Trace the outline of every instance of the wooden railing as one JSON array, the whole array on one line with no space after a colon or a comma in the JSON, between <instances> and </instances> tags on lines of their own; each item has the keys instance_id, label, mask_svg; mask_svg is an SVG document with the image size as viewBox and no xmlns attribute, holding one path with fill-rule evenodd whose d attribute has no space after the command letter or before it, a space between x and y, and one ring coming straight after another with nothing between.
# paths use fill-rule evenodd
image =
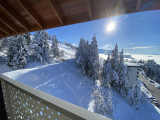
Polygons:
<instances>
[{"instance_id":1,"label":"wooden railing","mask_svg":"<svg viewBox=\"0 0 160 120\"><path fill-rule=\"evenodd\" d=\"M53 96L30 87L10 78L1 74L0 75L0 79L2 87L4 102L5 100L5 105L8 117L8 119L13 120L110 120L107 118L102 116L95 113L93 113L87 110L67 102Z\"/></svg>"}]
</instances>

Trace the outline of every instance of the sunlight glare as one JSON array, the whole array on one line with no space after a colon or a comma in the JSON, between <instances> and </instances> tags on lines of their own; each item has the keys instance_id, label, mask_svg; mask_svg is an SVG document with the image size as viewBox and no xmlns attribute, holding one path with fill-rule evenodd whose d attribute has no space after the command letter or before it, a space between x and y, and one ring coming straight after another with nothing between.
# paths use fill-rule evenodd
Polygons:
<instances>
[{"instance_id":1,"label":"sunlight glare","mask_svg":"<svg viewBox=\"0 0 160 120\"><path fill-rule=\"evenodd\" d=\"M116 25L114 22L110 22L106 27L106 30L109 32L111 32L115 29Z\"/></svg>"}]
</instances>

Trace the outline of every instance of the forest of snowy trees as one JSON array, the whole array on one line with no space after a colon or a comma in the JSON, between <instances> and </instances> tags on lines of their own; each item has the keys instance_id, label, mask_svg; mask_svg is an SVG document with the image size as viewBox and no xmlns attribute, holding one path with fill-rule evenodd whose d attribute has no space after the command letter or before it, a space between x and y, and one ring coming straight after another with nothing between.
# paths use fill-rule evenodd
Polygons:
<instances>
[{"instance_id":1,"label":"forest of snowy trees","mask_svg":"<svg viewBox=\"0 0 160 120\"><path fill-rule=\"evenodd\" d=\"M77 66L78 65L81 69L82 67L82 69L84 73L85 74L91 77L95 80L99 78L99 60L98 47L97 42L95 34L92 39L92 40L91 44L82 37L80 40L80 41L76 55Z\"/></svg>"},{"instance_id":2,"label":"forest of snowy trees","mask_svg":"<svg viewBox=\"0 0 160 120\"><path fill-rule=\"evenodd\" d=\"M153 60L149 60L145 63L144 68L144 70L147 76L148 77L153 80L159 83L160 83L160 65L156 64L157 63Z\"/></svg>"},{"instance_id":3,"label":"forest of snowy trees","mask_svg":"<svg viewBox=\"0 0 160 120\"><path fill-rule=\"evenodd\" d=\"M90 44L88 40L86 40L82 37L80 40L78 48L76 55L76 61L77 65L82 71L86 76L93 78L94 82L93 89L91 97L91 103L95 105L90 105L93 107L88 109L90 109L90 110L103 115L107 114L110 118L112 115L113 108L112 103L112 89L114 89L123 97L124 97L128 98L129 104L133 105L134 106L138 109L139 108L139 104L142 97L142 94L140 88L140 82L141 81L137 80L137 84L132 88L130 88L128 84L129 76L129 70L125 64L124 61L123 48L120 53L118 50L118 45L116 44L114 49L112 50L112 54L108 56L107 60L105 61L104 62L102 70L100 70L100 64L98 51L98 47L96 37L95 33ZM96 85L98 79L100 81L100 85Z\"/></svg>"},{"instance_id":4,"label":"forest of snowy trees","mask_svg":"<svg viewBox=\"0 0 160 120\"><path fill-rule=\"evenodd\" d=\"M29 61L33 61L45 63L49 63L50 62L52 58L51 56L58 58L60 55L58 47L58 40L55 35L53 36L48 35L48 33L46 30L42 30L40 31L36 31L34 34L32 40L31 38L31 34L29 33L13 36L1 39L1 47L2 45L1 50L6 50L7 52L7 59L6 61L7 65L13 69L17 69L26 67L29 62ZM48 43L48 39L52 40L52 44L51 49Z\"/></svg>"},{"instance_id":5,"label":"forest of snowy trees","mask_svg":"<svg viewBox=\"0 0 160 120\"><path fill-rule=\"evenodd\" d=\"M123 48L119 56L118 47L116 43L115 49L112 52L112 56L108 55L108 57L107 61L104 62L102 74L102 79L101 81L103 86L108 86L108 84L109 84L117 89L119 93L121 93L122 96L126 96L128 92L128 71L127 67L124 63ZM95 34L92 39L91 44L82 37L79 44L76 56L77 65L81 68L85 75L86 75L93 78L94 80L98 80L100 78L99 61L98 49L97 42Z\"/></svg>"},{"instance_id":6,"label":"forest of snowy trees","mask_svg":"<svg viewBox=\"0 0 160 120\"><path fill-rule=\"evenodd\" d=\"M127 97L129 104L134 105L138 110L140 101L141 101L142 95L140 88L140 80L137 80L137 84L131 89L128 84L129 80L129 70L124 62L124 53L123 49L119 52L117 43L112 51L108 56L107 60L104 60L103 66L101 69L100 66L99 56L98 49L98 45L96 35L94 34L90 44L88 40L86 40L82 37L80 40L78 48L69 44L66 46L70 46L77 50L75 60L78 67L84 75L93 79L93 88L91 96L91 103L93 103L91 110L97 113L108 116L112 118L113 109L112 98L112 91L114 90L118 92L122 97ZM30 61L34 61L44 63L48 63L54 58L60 58L61 54L58 47L58 40L55 35L53 36L48 35L47 31L42 30L40 31L36 31L32 36L32 40L30 33L18 35L1 39L1 49L8 51L7 52L7 59L6 61L7 65L13 69L25 68ZM144 70L149 77L157 81L160 81L160 66L156 64L152 60L152 62L148 61L145 66ZM49 46L48 40L51 40L51 46Z\"/></svg>"}]
</instances>

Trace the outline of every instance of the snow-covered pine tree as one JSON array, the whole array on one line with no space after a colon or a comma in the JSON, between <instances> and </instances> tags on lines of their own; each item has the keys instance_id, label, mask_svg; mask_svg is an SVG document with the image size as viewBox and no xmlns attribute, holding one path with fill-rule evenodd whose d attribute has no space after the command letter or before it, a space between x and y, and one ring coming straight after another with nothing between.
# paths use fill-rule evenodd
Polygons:
<instances>
[{"instance_id":1,"label":"snow-covered pine tree","mask_svg":"<svg viewBox=\"0 0 160 120\"><path fill-rule=\"evenodd\" d=\"M47 41L48 39L48 32L46 30L42 30L41 33L42 39L43 37L43 42L42 49L44 54L43 55L43 61L46 62L50 62L50 51L49 46Z\"/></svg>"},{"instance_id":2,"label":"snow-covered pine tree","mask_svg":"<svg viewBox=\"0 0 160 120\"><path fill-rule=\"evenodd\" d=\"M83 37L81 37L78 47L76 54L76 60L80 59L78 58L82 56L84 47L85 41Z\"/></svg>"},{"instance_id":3,"label":"snow-covered pine tree","mask_svg":"<svg viewBox=\"0 0 160 120\"><path fill-rule=\"evenodd\" d=\"M41 47L38 46L38 45L31 42L30 46L29 44L29 49L30 59L31 61L35 61L35 62L39 61L43 63L43 59L42 56L43 52Z\"/></svg>"},{"instance_id":4,"label":"snow-covered pine tree","mask_svg":"<svg viewBox=\"0 0 160 120\"><path fill-rule=\"evenodd\" d=\"M10 41L8 50L7 55L7 65L13 69L23 68L26 67L27 63L28 65L28 51L25 49L24 44L25 39L23 35L19 35L15 36L8 38L11 39Z\"/></svg>"},{"instance_id":5,"label":"snow-covered pine tree","mask_svg":"<svg viewBox=\"0 0 160 120\"><path fill-rule=\"evenodd\" d=\"M111 77L112 71L110 59L110 55L108 55L107 61L104 62L102 74L102 85L106 87L107 86L109 85L111 81Z\"/></svg>"},{"instance_id":6,"label":"snow-covered pine tree","mask_svg":"<svg viewBox=\"0 0 160 120\"><path fill-rule=\"evenodd\" d=\"M101 90L96 87L93 88L93 93L91 95L91 99L88 110L102 115L106 115L107 111L107 107L105 103L105 101L100 91Z\"/></svg>"},{"instance_id":7,"label":"snow-covered pine tree","mask_svg":"<svg viewBox=\"0 0 160 120\"><path fill-rule=\"evenodd\" d=\"M92 41L90 45L90 49L89 60L89 64L88 62L89 68L90 68L88 73L90 77L91 77L95 80L99 78L99 60L98 47L95 33L92 39Z\"/></svg>"},{"instance_id":8,"label":"snow-covered pine tree","mask_svg":"<svg viewBox=\"0 0 160 120\"><path fill-rule=\"evenodd\" d=\"M1 51L5 50L7 46L7 41L8 43L7 38L3 38L1 39L0 40L0 51Z\"/></svg>"},{"instance_id":9,"label":"snow-covered pine tree","mask_svg":"<svg viewBox=\"0 0 160 120\"><path fill-rule=\"evenodd\" d=\"M135 85L132 89L131 93L129 97L129 102L130 104L135 106L137 110L139 108L139 104L141 99L141 95L140 84L140 80L137 80L137 84L135 84Z\"/></svg>"},{"instance_id":10,"label":"snow-covered pine tree","mask_svg":"<svg viewBox=\"0 0 160 120\"><path fill-rule=\"evenodd\" d=\"M34 33L34 37L33 40L29 46L29 47L31 51L32 60L33 59L37 60L35 61L40 61L44 63L45 62L49 62L50 58L50 54L49 47L47 40L48 39L48 35L47 31L43 30L39 31L37 31Z\"/></svg>"},{"instance_id":11,"label":"snow-covered pine tree","mask_svg":"<svg viewBox=\"0 0 160 120\"><path fill-rule=\"evenodd\" d=\"M90 68L89 67L89 60L90 50L89 46L90 48L89 44L88 39L85 44L84 55L85 64L84 62L85 69L85 73L87 76Z\"/></svg>"},{"instance_id":12,"label":"snow-covered pine tree","mask_svg":"<svg viewBox=\"0 0 160 120\"><path fill-rule=\"evenodd\" d=\"M119 78L118 74L119 70L118 67L119 63L118 54L118 46L116 43L115 48L112 52L111 59L111 64L113 71L112 69L112 74L111 85L115 87L117 87L117 85L119 82Z\"/></svg>"},{"instance_id":13,"label":"snow-covered pine tree","mask_svg":"<svg viewBox=\"0 0 160 120\"><path fill-rule=\"evenodd\" d=\"M159 83L160 83L160 65L156 64L157 63L153 60L148 60L145 65L144 70L147 76L148 77L153 80Z\"/></svg>"},{"instance_id":14,"label":"snow-covered pine tree","mask_svg":"<svg viewBox=\"0 0 160 120\"><path fill-rule=\"evenodd\" d=\"M48 40L52 40L52 36L50 35L48 35Z\"/></svg>"},{"instance_id":15,"label":"snow-covered pine tree","mask_svg":"<svg viewBox=\"0 0 160 120\"><path fill-rule=\"evenodd\" d=\"M129 88L129 82L128 77L129 79L128 75L129 77L128 70L128 69L126 65L124 65L123 71L122 84L121 83L122 86L120 92L122 96L126 96L128 94Z\"/></svg>"},{"instance_id":16,"label":"snow-covered pine tree","mask_svg":"<svg viewBox=\"0 0 160 120\"><path fill-rule=\"evenodd\" d=\"M26 41L26 45L28 46L31 42L31 34L29 33L24 33L23 35Z\"/></svg>"},{"instance_id":17,"label":"snow-covered pine tree","mask_svg":"<svg viewBox=\"0 0 160 120\"><path fill-rule=\"evenodd\" d=\"M113 117L113 110L112 97L112 90L110 85L109 84L104 87L106 88L101 87L101 94L103 97L106 107L107 107L105 113L106 111L106 115L111 118Z\"/></svg>"},{"instance_id":18,"label":"snow-covered pine tree","mask_svg":"<svg viewBox=\"0 0 160 120\"><path fill-rule=\"evenodd\" d=\"M85 57L86 53L86 42L84 38L82 37L80 40L80 41L76 55L76 62L79 67L82 68L82 69L85 75L86 59L85 61L86 55Z\"/></svg>"},{"instance_id":19,"label":"snow-covered pine tree","mask_svg":"<svg viewBox=\"0 0 160 120\"><path fill-rule=\"evenodd\" d=\"M112 68L118 72L118 65L119 61L118 50L118 45L116 43L115 48L112 52L111 59Z\"/></svg>"},{"instance_id":20,"label":"snow-covered pine tree","mask_svg":"<svg viewBox=\"0 0 160 120\"><path fill-rule=\"evenodd\" d=\"M91 95L91 99L88 109L90 111L95 112L104 116L106 116L112 118L113 111L112 98L112 91L109 85L106 87L101 86L100 81L97 80L95 83L96 83L93 88L92 94Z\"/></svg>"},{"instance_id":21,"label":"snow-covered pine tree","mask_svg":"<svg viewBox=\"0 0 160 120\"><path fill-rule=\"evenodd\" d=\"M43 57L44 53L42 49L43 41L41 35L41 31L36 31L34 34L33 40L32 41L29 46L30 51L30 55L32 59L32 60L39 61L43 63Z\"/></svg>"},{"instance_id":22,"label":"snow-covered pine tree","mask_svg":"<svg viewBox=\"0 0 160 120\"><path fill-rule=\"evenodd\" d=\"M37 31L33 33L35 34L34 35L33 42L38 45L38 46L42 48L44 40L43 40L41 32L43 31Z\"/></svg>"},{"instance_id":23,"label":"snow-covered pine tree","mask_svg":"<svg viewBox=\"0 0 160 120\"><path fill-rule=\"evenodd\" d=\"M55 35L53 36L52 37L52 42L51 51L54 56L55 57L59 57L60 55L58 47L58 40Z\"/></svg>"},{"instance_id":24,"label":"snow-covered pine tree","mask_svg":"<svg viewBox=\"0 0 160 120\"><path fill-rule=\"evenodd\" d=\"M153 78L155 71L154 72L155 65L155 61L153 60L148 60L146 64L146 66L145 71L148 77L152 79L153 79Z\"/></svg>"},{"instance_id":25,"label":"snow-covered pine tree","mask_svg":"<svg viewBox=\"0 0 160 120\"><path fill-rule=\"evenodd\" d=\"M121 52L120 51L120 55L119 68L118 66L119 70L119 82L117 88L119 92L119 94L120 92L122 96L126 96L128 93L128 88L129 90L128 83L128 72L127 67L124 63L124 61L123 48Z\"/></svg>"},{"instance_id":26,"label":"snow-covered pine tree","mask_svg":"<svg viewBox=\"0 0 160 120\"><path fill-rule=\"evenodd\" d=\"M1 43L0 50L4 51L3 50L9 51L8 50L8 49L10 46L10 42L12 39L12 37L5 37L7 38L2 38L0 41Z\"/></svg>"}]
</instances>

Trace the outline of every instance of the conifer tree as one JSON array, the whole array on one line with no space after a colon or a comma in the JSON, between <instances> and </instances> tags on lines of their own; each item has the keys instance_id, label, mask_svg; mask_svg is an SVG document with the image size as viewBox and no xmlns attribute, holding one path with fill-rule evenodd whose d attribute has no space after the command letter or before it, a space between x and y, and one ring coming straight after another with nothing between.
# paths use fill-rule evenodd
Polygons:
<instances>
[{"instance_id":1,"label":"conifer tree","mask_svg":"<svg viewBox=\"0 0 160 120\"><path fill-rule=\"evenodd\" d=\"M44 56L43 61L46 62L50 62L50 51L49 46L47 40L45 40L43 46L43 50Z\"/></svg>"},{"instance_id":2,"label":"conifer tree","mask_svg":"<svg viewBox=\"0 0 160 120\"><path fill-rule=\"evenodd\" d=\"M32 56L35 57L36 61L40 61L44 63L45 62L49 62L50 60L50 53L49 46L47 41L48 37L48 35L47 31L43 30L39 31L37 31L34 33L34 37L32 43L30 44L30 48Z\"/></svg>"},{"instance_id":3,"label":"conifer tree","mask_svg":"<svg viewBox=\"0 0 160 120\"><path fill-rule=\"evenodd\" d=\"M7 46L8 42L9 44L8 39L9 37L5 38L0 39L0 51L2 51L8 48L8 44Z\"/></svg>"},{"instance_id":4,"label":"conifer tree","mask_svg":"<svg viewBox=\"0 0 160 120\"><path fill-rule=\"evenodd\" d=\"M46 30L42 30L41 32L43 40L43 46L42 44L43 54L44 52L43 57L43 61L46 62L50 62L50 51L49 46L47 41L48 39L48 32Z\"/></svg>"},{"instance_id":5,"label":"conifer tree","mask_svg":"<svg viewBox=\"0 0 160 120\"><path fill-rule=\"evenodd\" d=\"M58 40L55 35L52 37L52 42L51 51L54 56L55 57L59 57L60 55L58 47Z\"/></svg>"},{"instance_id":6,"label":"conifer tree","mask_svg":"<svg viewBox=\"0 0 160 120\"><path fill-rule=\"evenodd\" d=\"M112 73L111 85L115 87L117 87L119 82L119 78L118 73L119 71L118 66L119 62L118 55L118 46L116 43L115 48L112 52L111 59Z\"/></svg>"},{"instance_id":7,"label":"conifer tree","mask_svg":"<svg viewBox=\"0 0 160 120\"><path fill-rule=\"evenodd\" d=\"M101 89L101 93L103 97L106 107L106 111L105 111L107 116L111 118L113 117L113 110L112 97L112 90L110 85L109 84L105 86L106 87Z\"/></svg>"},{"instance_id":8,"label":"conifer tree","mask_svg":"<svg viewBox=\"0 0 160 120\"><path fill-rule=\"evenodd\" d=\"M118 64L119 63L118 59L119 61L118 57L119 59L118 54L118 45L116 43L115 48L112 52L111 59L112 68L117 72L118 72Z\"/></svg>"},{"instance_id":9,"label":"conifer tree","mask_svg":"<svg viewBox=\"0 0 160 120\"><path fill-rule=\"evenodd\" d=\"M23 35L26 41L26 45L28 46L31 42L31 34L29 33L24 33Z\"/></svg>"},{"instance_id":10,"label":"conifer tree","mask_svg":"<svg viewBox=\"0 0 160 120\"><path fill-rule=\"evenodd\" d=\"M137 110L139 108L139 104L141 99L141 95L140 84L140 80L137 80L137 84L134 84L136 85L132 88L131 95L129 97L129 102L130 104L135 106Z\"/></svg>"},{"instance_id":11,"label":"conifer tree","mask_svg":"<svg viewBox=\"0 0 160 120\"><path fill-rule=\"evenodd\" d=\"M119 82L117 88L119 92L119 94L120 92L122 96L126 96L128 92L128 71L126 65L124 63L123 48L121 52L120 51L120 55L119 70Z\"/></svg>"},{"instance_id":12,"label":"conifer tree","mask_svg":"<svg viewBox=\"0 0 160 120\"><path fill-rule=\"evenodd\" d=\"M82 37L80 40L80 41L76 55L76 61L78 66L81 67L85 75L86 60L85 62L86 56L86 42L84 38Z\"/></svg>"},{"instance_id":13,"label":"conifer tree","mask_svg":"<svg viewBox=\"0 0 160 120\"><path fill-rule=\"evenodd\" d=\"M91 102L89 102L93 104L94 105L89 105L89 110L96 113L103 115L106 115L107 111L107 107L104 99L99 88L95 87L93 89L93 93L91 95Z\"/></svg>"},{"instance_id":14,"label":"conifer tree","mask_svg":"<svg viewBox=\"0 0 160 120\"><path fill-rule=\"evenodd\" d=\"M85 58L84 56L85 62L85 66L84 64L85 68L85 73L87 76L90 68L89 67L89 60L90 50L89 46L90 48L89 43L87 39L85 46L85 52L84 50L85 54Z\"/></svg>"},{"instance_id":15,"label":"conifer tree","mask_svg":"<svg viewBox=\"0 0 160 120\"><path fill-rule=\"evenodd\" d=\"M26 40L25 39L23 35L18 35L16 36L10 37L9 46L7 54L7 65L13 69L23 68L27 66L26 65L28 64L28 52L24 46L24 42L22 42Z\"/></svg>"},{"instance_id":16,"label":"conifer tree","mask_svg":"<svg viewBox=\"0 0 160 120\"><path fill-rule=\"evenodd\" d=\"M95 85L93 88L93 91L91 95L91 99L88 110L102 115L107 116L111 118L112 118L113 111L112 98L112 91L109 85L105 88L96 84Z\"/></svg>"},{"instance_id":17,"label":"conifer tree","mask_svg":"<svg viewBox=\"0 0 160 120\"><path fill-rule=\"evenodd\" d=\"M110 59L110 55L108 55L108 57L107 62L106 60L103 66L102 77L102 85L107 86L110 84L111 80L112 71Z\"/></svg>"},{"instance_id":18,"label":"conifer tree","mask_svg":"<svg viewBox=\"0 0 160 120\"><path fill-rule=\"evenodd\" d=\"M90 45L90 50L89 59L89 63L88 64L90 69L88 73L89 73L89 76L93 78L95 80L99 78L99 60L98 47L96 38L95 33L92 39L92 41Z\"/></svg>"},{"instance_id":19,"label":"conifer tree","mask_svg":"<svg viewBox=\"0 0 160 120\"><path fill-rule=\"evenodd\" d=\"M78 48L76 55L76 60L77 64L81 69L82 67L82 69L84 73L85 74L91 77L95 80L99 78L99 61L98 48L96 38L96 37L94 34L92 41L90 45L89 46L89 42L87 41L82 37L80 40Z\"/></svg>"}]
</instances>

